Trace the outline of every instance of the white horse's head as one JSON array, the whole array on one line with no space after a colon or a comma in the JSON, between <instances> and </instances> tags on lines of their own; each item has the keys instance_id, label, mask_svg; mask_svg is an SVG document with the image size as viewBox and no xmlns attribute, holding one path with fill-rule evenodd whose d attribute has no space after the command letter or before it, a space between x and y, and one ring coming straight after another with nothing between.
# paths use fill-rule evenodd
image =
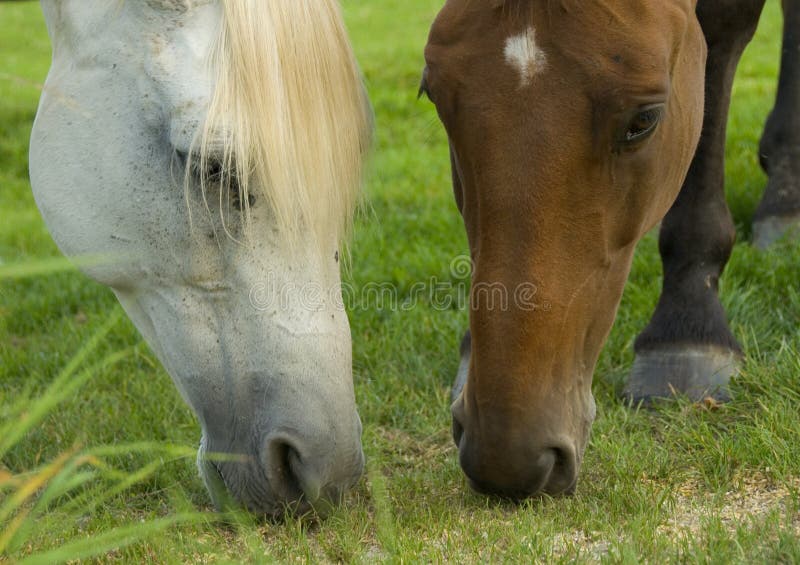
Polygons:
<instances>
[{"instance_id":1,"label":"white horse's head","mask_svg":"<svg viewBox=\"0 0 800 565\"><path fill-rule=\"evenodd\" d=\"M203 431L199 461L201 473L216 504L221 505L228 494L253 512L280 513L284 503L310 504L335 499L358 479L364 465L351 374L351 336L341 300L338 248L352 213L372 126L368 104L335 0L42 0L53 49L53 60L32 134L30 168L35 197L54 239L67 256L100 255L111 259L84 269L91 277L111 287L196 414ZM211 452L234 455L226 461L205 457Z\"/></svg>"}]
</instances>

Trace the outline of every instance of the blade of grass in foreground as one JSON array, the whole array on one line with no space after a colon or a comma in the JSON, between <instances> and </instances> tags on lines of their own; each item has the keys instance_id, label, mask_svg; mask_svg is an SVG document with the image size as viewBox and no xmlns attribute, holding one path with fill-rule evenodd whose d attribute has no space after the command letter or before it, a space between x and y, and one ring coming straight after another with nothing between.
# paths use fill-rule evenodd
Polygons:
<instances>
[{"instance_id":1,"label":"blade of grass in foreground","mask_svg":"<svg viewBox=\"0 0 800 565\"><path fill-rule=\"evenodd\" d=\"M152 441L142 441L123 444L90 447L85 454L100 457L104 457L120 455L125 455L133 453L157 453L174 458L192 457L196 456L197 450L186 446Z\"/></svg>"},{"instance_id":2,"label":"blade of grass in foreground","mask_svg":"<svg viewBox=\"0 0 800 565\"><path fill-rule=\"evenodd\" d=\"M202 513L184 513L142 523L138 523L124 526L86 538L67 543L56 549L28 557L18 562L21 565L51 565L55 563L92 558L127 546L144 540L176 525L195 523L204 523L213 520L214 516Z\"/></svg>"},{"instance_id":3,"label":"blade of grass in foreground","mask_svg":"<svg viewBox=\"0 0 800 565\"><path fill-rule=\"evenodd\" d=\"M62 508L63 511L77 511L85 514L93 512L99 505L119 494L146 480L154 474L163 466L163 462L156 460L132 473L127 474L114 485L110 488L89 489L66 504Z\"/></svg>"},{"instance_id":4,"label":"blade of grass in foreground","mask_svg":"<svg viewBox=\"0 0 800 565\"><path fill-rule=\"evenodd\" d=\"M131 474L113 469L96 456L86 452L76 455L74 450L59 457L53 462L29 474L27 479L19 478L19 488L0 509L0 555L16 553L37 528L39 516L51 509L50 505L58 498L85 487L82 493L70 498L65 504L58 504L58 512L79 516L90 513L101 504L146 480L164 465L164 458L159 458ZM186 448L178 449L173 446L166 446L161 451L184 456L195 452ZM131 453L122 446L109 446L108 452L116 454ZM38 492L42 493L31 507L27 501ZM93 487L88 484L98 479L101 483ZM96 470L90 471L82 470L88 465ZM101 484L110 479L113 483L108 486ZM13 513L17 513L11 521L6 522Z\"/></svg>"},{"instance_id":5,"label":"blade of grass in foreground","mask_svg":"<svg viewBox=\"0 0 800 565\"><path fill-rule=\"evenodd\" d=\"M28 506L19 510L15 517L0 534L0 555L4 552L11 554L18 552L26 540L30 539L32 534L37 528L40 522L40 517L48 510L53 498L60 495L68 495L97 478L96 473L88 472L76 472L75 468L69 469L75 465L75 462L84 458L76 458L54 476L32 508Z\"/></svg>"},{"instance_id":6,"label":"blade of grass in foreground","mask_svg":"<svg viewBox=\"0 0 800 565\"><path fill-rule=\"evenodd\" d=\"M44 486L61 471L72 456L72 453L68 452L63 454L21 485L19 489L0 508L0 523L5 526L0 535L0 555L3 554L19 529L23 527L30 512L30 508L19 510L24 505L26 500L32 496ZM6 520L17 510L20 511L10 523L5 524Z\"/></svg>"},{"instance_id":7,"label":"blade of grass in foreground","mask_svg":"<svg viewBox=\"0 0 800 565\"><path fill-rule=\"evenodd\" d=\"M97 255L67 258L63 257L57 257L24 262L22 263L0 264L0 280L7 279L18 279L39 276L43 276L63 272L76 271L83 267L88 267L117 262L121 260L118 256L112 260L109 256Z\"/></svg>"},{"instance_id":8,"label":"blade of grass in foreground","mask_svg":"<svg viewBox=\"0 0 800 565\"><path fill-rule=\"evenodd\" d=\"M42 421L48 414L52 408L72 394L98 371L112 366L130 354L130 349L125 350L111 354L98 363L83 371L73 378L73 376L79 367L96 348L120 319L122 313L120 308L117 308L103 325L81 348L72 358L43 395L28 406L23 410L12 410L21 414L19 418L6 423L0 427L0 459L31 429Z\"/></svg>"}]
</instances>

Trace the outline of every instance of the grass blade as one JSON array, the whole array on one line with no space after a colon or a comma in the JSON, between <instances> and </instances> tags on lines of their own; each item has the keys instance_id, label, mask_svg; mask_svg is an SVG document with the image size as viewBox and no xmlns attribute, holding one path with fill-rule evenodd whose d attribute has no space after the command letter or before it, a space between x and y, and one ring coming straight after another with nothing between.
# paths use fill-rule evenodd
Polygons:
<instances>
[{"instance_id":1,"label":"grass blade","mask_svg":"<svg viewBox=\"0 0 800 565\"><path fill-rule=\"evenodd\" d=\"M74 453L66 452L33 476L32 478L22 484L18 490L0 508L0 524L4 523L13 513L18 511L25 502L63 469ZM21 527L31 509L27 509L19 512L15 518L4 530L0 535L0 554L2 554L12 539L17 530Z\"/></svg>"},{"instance_id":2,"label":"grass blade","mask_svg":"<svg viewBox=\"0 0 800 565\"><path fill-rule=\"evenodd\" d=\"M98 363L79 374L76 378L71 378L80 365L97 346L119 320L121 316L121 310L117 309L107 321L70 361L64 369L48 388L44 395L37 399L23 412L19 418L4 425L0 430L0 459L31 429L37 425L49 414L53 407L68 397L78 389L98 371L108 368L129 355L132 349L128 349L111 354Z\"/></svg>"},{"instance_id":3,"label":"grass blade","mask_svg":"<svg viewBox=\"0 0 800 565\"><path fill-rule=\"evenodd\" d=\"M72 511L79 510L83 513L87 513L91 512L99 505L113 497L127 490L136 484L145 480L154 474L164 463L160 461L154 461L144 467L132 473L126 475L111 488L105 490L99 494L94 490L88 491L72 500L63 507L63 511Z\"/></svg>"},{"instance_id":4,"label":"grass blade","mask_svg":"<svg viewBox=\"0 0 800 565\"><path fill-rule=\"evenodd\" d=\"M143 523L138 523L120 527L95 535L91 537L70 542L56 549L28 557L19 561L19 565L49 565L71 561L92 558L146 539L177 525L204 522L217 519L213 515L201 513L184 513Z\"/></svg>"},{"instance_id":5,"label":"grass blade","mask_svg":"<svg viewBox=\"0 0 800 565\"><path fill-rule=\"evenodd\" d=\"M108 256L98 255L93 256L71 257L73 258L59 257L47 258L34 261L26 261L22 263L0 264L0 280L9 279L19 279L40 276L44 276L62 272L75 271L83 267L90 267L119 261L119 257L113 259Z\"/></svg>"}]
</instances>

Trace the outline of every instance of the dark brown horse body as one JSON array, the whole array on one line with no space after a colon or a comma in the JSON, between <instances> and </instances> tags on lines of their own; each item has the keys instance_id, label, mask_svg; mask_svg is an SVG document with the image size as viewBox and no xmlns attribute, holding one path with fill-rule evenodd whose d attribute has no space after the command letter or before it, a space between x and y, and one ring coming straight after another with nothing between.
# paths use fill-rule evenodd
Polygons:
<instances>
[{"instance_id":1,"label":"dark brown horse body","mask_svg":"<svg viewBox=\"0 0 800 565\"><path fill-rule=\"evenodd\" d=\"M663 295L653 320L636 343L637 360L626 394L635 401L668 394L673 388L695 396L721 394L741 354L717 296L717 282L734 243L734 229L722 194L725 125L735 64L754 31L765 0L557 0L448 0L431 29L422 88L434 103L449 136L455 196L465 224L474 265L470 328L462 349L462 366L454 389L453 428L462 466L475 489L517 497L573 491L595 411L590 385L597 358L613 322L637 241L666 214L660 238L665 274ZM779 100L762 145L762 159L772 176L758 220L760 242L769 242L800 218L800 196L792 169L800 130L782 117L781 100L797 101L797 78L782 76ZM787 30L797 30L797 2L786 1ZM506 292L507 308L486 299L485 288ZM795 74L793 57L784 56L783 74ZM797 38L787 32L790 54L797 54Z\"/></svg>"},{"instance_id":2,"label":"dark brown horse body","mask_svg":"<svg viewBox=\"0 0 800 565\"><path fill-rule=\"evenodd\" d=\"M726 316L718 297L718 282L735 242L735 228L725 201L724 188L724 158L727 118L734 75L741 54L754 34L765 0L699 0L697 11L709 48L706 76L706 106L702 138L686 180L677 200L664 220L660 235L660 248L664 269L664 280L661 298L651 321L635 343L636 359L625 393L635 401L669 396L674 389L696 399L708 394L725 399L729 380L736 370L743 351L729 329ZM800 134L798 105L800 101L800 52L800 1L786 0L784 4L785 20L784 52L778 98L761 142L760 158L770 180L754 219L754 244L764 248L794 228L800 220Z\"/></svg>"}]
</instances>

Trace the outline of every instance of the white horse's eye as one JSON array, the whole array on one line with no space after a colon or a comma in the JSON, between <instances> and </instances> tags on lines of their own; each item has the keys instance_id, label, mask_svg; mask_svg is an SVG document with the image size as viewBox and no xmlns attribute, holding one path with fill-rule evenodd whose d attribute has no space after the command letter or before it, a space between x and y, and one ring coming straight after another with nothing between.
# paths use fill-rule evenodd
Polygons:
<instances>
[{"instance_id":1,"label":"white horse's eye","mask_svg":"<svg viewBox=\"0 0 800 565\"><path fill-rule=\"evenodd\" d=\"M219 158L208 157L204 161L201 156L194 154L190 155L184 151L176 150L176 156L183 167L187 167L195 182L203 186L224 188L229 191L232 205L238 209L242 209L242 191L240 186L239 175L235 163L227 167L223 163ZM255 195L248 193L247 198L248 206L252 207L256 202Z\"/></svg>"}]
</instances>

